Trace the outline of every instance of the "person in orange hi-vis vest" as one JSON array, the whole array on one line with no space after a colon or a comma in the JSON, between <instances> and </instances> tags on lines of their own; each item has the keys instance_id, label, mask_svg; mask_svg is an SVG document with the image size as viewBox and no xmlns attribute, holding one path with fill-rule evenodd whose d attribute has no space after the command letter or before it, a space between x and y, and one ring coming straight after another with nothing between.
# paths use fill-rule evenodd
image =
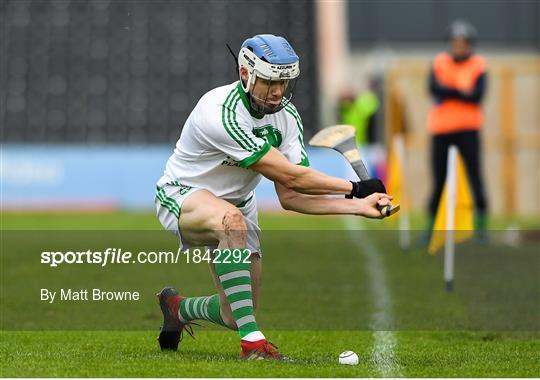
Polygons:
<instances>
[{"instance_id":1,"label":"person in orange hi-vis vest","mask_svg":"<svg viewBox=\"0 0 540 380\"><path fill-rule=\"evenodd\" d=\"M448 148L452 145L457 146L464 160L475 201L475 229L480 240L485 240L487 204L481 173L480 131L484 121L481 104L486 88L487 76L485 59L473 52L477 32L469 22L462 20L456 20L449 26L448 37L450 44L449 52L443 52L437 55L429 75L429 90L434 102L428 116L428 127L432 139L431 154L433 185L429 206L430 221L428 231L431 230L446 177ZM430 237L428 232L427 241Z\"/></svg>"}]
</instances>

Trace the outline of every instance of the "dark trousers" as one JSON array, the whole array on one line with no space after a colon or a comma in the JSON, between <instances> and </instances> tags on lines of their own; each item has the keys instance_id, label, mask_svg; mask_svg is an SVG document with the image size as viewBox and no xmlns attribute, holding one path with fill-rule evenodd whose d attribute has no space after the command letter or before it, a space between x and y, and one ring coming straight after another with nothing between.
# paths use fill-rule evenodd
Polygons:
<instances>
[{"instance_id":1,"label":"dark trousers","mask_svg":"<svg viewBox=\"0 0 540 380\"><path fill-rule=\"evenodd\" d=\"M432 164L433 190L429 204L429 211L433 219L436 213L439 201L445 182L447 171L447 162L448 150L451 145L456 145L463 159L467 171L475 202L477 213L482 216L486 214L488 205L486 200L482 178L480 173L481 163L480 159L481 152L479 131L465 131L448 134L432 135L431 160Z\"/></svg>"}]
</instances>

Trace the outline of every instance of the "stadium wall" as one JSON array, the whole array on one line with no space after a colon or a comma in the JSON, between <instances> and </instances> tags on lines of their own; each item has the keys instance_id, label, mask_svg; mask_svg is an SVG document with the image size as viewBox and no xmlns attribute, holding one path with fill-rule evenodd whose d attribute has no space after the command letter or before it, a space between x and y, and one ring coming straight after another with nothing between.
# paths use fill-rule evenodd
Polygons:
<instances>
[{"instance_id":1,"label":"stadium wall","mask_svg":"<svg viewBox=\"0 0 540 380\"><path fill-rule=\"evenodd\" d=\"M166 161L172 152L172 147L167 145L142 145L138 146L116 145L28 145L8 144L1 147L1 202L2 210L20 211L25 210L75 210L96 211L121 209L148 211L153 209L154 205L155 184L163 172ZM307 149L313 167L333 175L354 178L354 174L348 165L338 153L328 150ZM276 210L280 208L272 183L264 178L257 190L257 199L262 209Z\"/></svg>"}]
</instances>

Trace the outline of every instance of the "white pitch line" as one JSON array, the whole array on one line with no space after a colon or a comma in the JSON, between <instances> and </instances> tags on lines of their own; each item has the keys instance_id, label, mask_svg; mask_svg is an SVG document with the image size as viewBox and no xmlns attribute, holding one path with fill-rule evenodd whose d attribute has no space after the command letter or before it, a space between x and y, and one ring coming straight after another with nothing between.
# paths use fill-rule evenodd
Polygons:
<instances>
[{"instance_id":1,"label":"white pitch line","mask_svg":"<svg viewBox=\"0 0 540 380\"><path fill-rule=\"evenodd\" d=\"M372 359L378 371L382 377L403 377L399 363L396 362L394 350L397 344L395 336L391 329L394 322L391 295L387 285L386 276L380 253L373 244L368 235L361 230L363 224L359 217L344 217L347 228L350 232L351 239L365 259L367 267L367 272L373 297L374 307L371 324L373 330L374 346L372 352Z\"/></svg>"}]
</instances>

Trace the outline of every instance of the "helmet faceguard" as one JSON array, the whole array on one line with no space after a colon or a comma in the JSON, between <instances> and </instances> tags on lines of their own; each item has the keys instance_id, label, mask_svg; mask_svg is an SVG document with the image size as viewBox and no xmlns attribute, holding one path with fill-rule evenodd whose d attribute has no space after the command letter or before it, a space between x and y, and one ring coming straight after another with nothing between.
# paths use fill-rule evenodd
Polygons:
<instances>
[{"instance_id":1,"label":"helmet faceguard","mask_svg":"<svg viewBox=\"0 0 540 380\"><path fill-rule=\"evenodd\" d=\"M282 37L277 37L273 35L258 35L245 41L242 46L238 58L238 65L247 69L248 75L247 81L240 79L242 88L247 95L252 109L256 113L262 115L276 113L285 107L291 100L296 86L296 82L300 73L299 66L299 59L289 43ZM263 81L263 85L267 86L266 94L262 93L257 96L251 92L257 81ZM278 85L282 95L280 99L272 99L272 91L276 89Z\"/></svg>"}]
</instances>

